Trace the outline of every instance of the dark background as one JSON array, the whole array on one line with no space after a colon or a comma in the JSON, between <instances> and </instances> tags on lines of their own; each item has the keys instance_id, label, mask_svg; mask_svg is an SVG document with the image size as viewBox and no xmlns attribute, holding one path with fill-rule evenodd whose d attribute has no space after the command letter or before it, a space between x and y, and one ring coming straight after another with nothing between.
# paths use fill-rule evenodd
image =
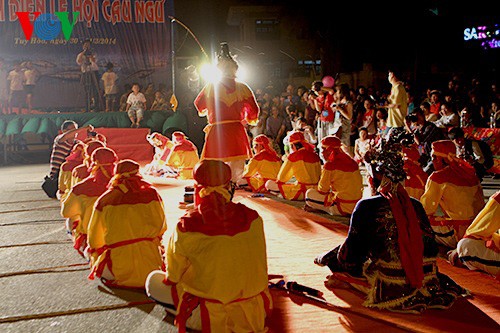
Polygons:
<instances>
[{"instance_id":1,"label":"dark background","mask_svg":"<svg viewBox=\"0 0 500 333\"><path fill-rule=\"evenodd\" d=\"M231 28L226 23L229 6L256 5L281 5L292 14L299 15L307 18L312 38L318 39L318 47L323 49L325 60L323 64L323 72L350 71L360 70L363 63L373 63L375 69L385 70L390 67L398 66L402 70L414 72L414 79L427 80L438 73L445 73L449 76L455 73L470 76L480 75L485 81L496 81L498 77L498 68L500 49L483 50L477 42L464 43L463 32L465 27L494 22L500 23L499 11L494 9L495 1L471 1L459 3L451 0L395 1L316 1L312 2L270 1L232 1L228 0L212 1L182 0L175 3L175 15L191 28L207 51L231 35ZM199 47L187 39L183 44L180 52L199 52ZM332 61L327 61L329 55Z\"/></svg>"}]
</instances>

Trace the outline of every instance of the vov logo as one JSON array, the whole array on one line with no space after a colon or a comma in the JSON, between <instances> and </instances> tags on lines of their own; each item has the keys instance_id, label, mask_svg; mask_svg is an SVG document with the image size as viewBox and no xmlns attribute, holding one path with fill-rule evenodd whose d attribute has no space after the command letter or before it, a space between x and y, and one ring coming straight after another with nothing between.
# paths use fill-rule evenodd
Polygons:
<instances>
[{"instance_id":1,"label":"vov logo","mask_svg":"<svg viewBox=\"0 0 500 333\"><path fill-rule=\"evenodd\" d=\"M56 12L53 14L47 13L41 14L41 12L16 12L19 19L19 22L23 30L26 40L31 40L34 31L37 37L43 40L55 40L59 35L62 30L65 39L69 40L72 34L73 29L78 19L80 12L72 12L73 18L72 22L69 21L69 12ZM29 17L30 13L34 15L34 23L31 22Z\"/></svg>"}]
</instances>

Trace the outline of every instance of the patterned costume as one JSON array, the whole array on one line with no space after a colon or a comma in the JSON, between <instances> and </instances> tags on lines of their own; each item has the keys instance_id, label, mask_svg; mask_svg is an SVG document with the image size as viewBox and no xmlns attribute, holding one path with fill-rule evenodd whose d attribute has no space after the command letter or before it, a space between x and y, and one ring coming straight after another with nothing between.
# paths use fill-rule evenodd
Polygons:
<instances>
[{"instance_id":1,"label":"patterned costume","mask_svg":"<svg viewBox=\"0 0 500 333\"><path fill-rule=\"evenodd\" d=\"M405 180L404 185L406 190L410 196L420 200L421 196L423 195L428 176L426 172L422 168L419 162L420 154L417 148L413 145L403 149L404 159L405 160L404 167L407 177Z\"/></svg>"},{"instance_id":2,"label":"patterned costume","mask_svg":"<svg viewBox=\"0 0 500 333\"><path fill-rule=\"evenodd\" d=\"M67 157L65 162L61 165L59 175L59 181L58 181L60 201L64 201L72 187L72 171L78 166L83 163L85 152L84 154L85 144L81 142L79 142L74 145L72 150L69 156Z\"/></svg>"},{"instance_id":3,"label":"patterned costume","mask_svg":"<svg viewBox=\"0 0 500 333\"><path fill-rule=\"evenodd\" d=\"M246 166L243 178L245 178L249 186L253 192L266 192L265 183L269 180L276 180L281 167L281 160L271 145L271 142L267 136L261 134L254 138L253 141L254 146L259 144L263 149L253 157L252 157Z\"/></svg>"},{"instance_id":4,"label":"patterned costume","mask_svg":"<svg viewBox=\"0 0 500 333\"><path fill-rule=\"evenodd\" d=\"M83 252L87 245L87 231L89 222L94 209L94 204L98 197L106 191L109 181L113 175L115 164L118 159L115 153L110 148L99 148L92 153L91 160L91 172L89 177L74 186L69 193L66 199L62 204L61 211L62 216L70 219L73 223L70 227L74 240L74 248L83 256Z\"/></svg>"},{"instance_id":5,"label":"patterned costume","mask_svg":"<svg viewBox=\"0 0 500 333\"><path fill-rule=\"evenodd\" d=\"M146 286L148 296L165 305L175 304L176 321L180 332L185 332L186 326L206 332L265 332L265 318L273 305L268 289L268 280L266 246L262 220L258 213L240 203L232 203L229 189L231 176L229 166L220 161L205 160L199 163L194 172L196 193L195 208L181 218L174 233L170 239L167 251L167 272L158 271L150 274ZM195 324L201 320L201 327Z\"/></svg>"},{"instance_id":6,"label":"patterned costume","mask_svg":"<svg viewBox=\"0 0 500 333\"><path fill-rule=\"evenodd\" d=\"M302 132L294 132L289 136L291 145L297 143L303 146L301 149L295 150L287 156L278 174L276 182L271 180L266 183L266 190L274 192L280 192L283 197L288 200L304 200L306 192L309 188L314 188L318 183L321 173L320 157L314 151L313 146L306 141Z\"/></svg>"},{"instance_id":7,"label":"patterned costume","mask_svg":"<svg viewBox=\"0 0 500 333\"><path fill-rule=\"evenodd\" d=\"M456 248L458 242L462 237L468 227L479 212L484 206L483 190L473 168L470 165L456 157L456 147L452 141L448 140L440 140L432 143L432 155L435 157L433 163L436 169L427 180L425 191L420 200L430 220L431 225L436 233L436 240L445 245L452 248ZM442 168L438 166L440 159L446 163ZM444 216L436 215L439 206Z\"/></svg>"},{"instance_id":8,"label":"patterned costume","mask_svg":"<svg viewBox=\"0 0 500 333\"><path fill-rule=\"evenodd\" d=\"M245 127L245 123L255 126L258 122L259 110L254 94L248 86L244 83L235 80L235 76L238 66L230 55L226 44L219 56L218 67L223 71L223 79L217 83L208 83L202 90L196 98L194 104L200 116L207 116L208 124L205 128L205 142L200 159L221 160L229 163L232 170L233 181L237 182L243 174L245 160L250 159L252 155L250 143Z\"/></svg>"},{"instance_id":9,"label":"patterned costume","mask_svg":"<svg viewBox=\"0 0 500 333\"><path fill-rule=\"evenodd\" d=\"M347 216L351 214L357 202L362 198L363 190L363 185L362 178L358 165L354 159L347 154L341 149L342 143L337 137L331 136L327 136L321 142L322 148L322 152L326 162L322 167L321 176L317 189L309 189L306 194L306 204L311 207L325 211L333 215L342 215Z\"/></svg>"},{"instance_id":10,"label":"patterned costume","mask_svg":"<svg viewBox=\"0 0 500 333\"><path fill-rule=\"evenodd\" d=\"M419 313L427 309L446 309L451 307L457 297L467 294L465 290L437 270L436 259L438 249L431 226L422 205L415 198L410 198L401 183L405 178L402 160L398 163L388 163L387 154L393 154L392 160L397 161L403 154L397 144L384 147L385 152L377 156L372 155L371 164L375 182L380 184L378 188L379 195L359 201L351 217L349 232L345 242L326 254L316 258L315 263L321 266L327 265L333 273L328 283L340 280L367 294L364 306L399 312Z\"/></svg>"},{"instance_id":11,"label":"patterned costume","mask_svg":"<svg viewBox=\"0 0 500 333\"><path fill-rule=\"evenodd\" d=\"M458 243L457 248L458 255L460 259L469 269L474 270L478 269L486 272L500 279L500 190L491 197L486 205L476 217L466 231L464 238Z\"/></svg>"},{"instance_id":12,"label":"patterned costume","mask_svg":"<svg viewBox=\"0 0 500 333\"><path fill-rule=\"evenodd\" d=\"M177 169L179 173L178 178L183 179L193 179L193 167L197 164L199 160L198 151L195 145L185 137L184 133L176 131L172 135L174 145L167 159L166 164L173 167Z\"/></svg>"},{"instance_id":13,"label":"patterned costume","mask_svg":"<svg viewBox=\"0 0 500 333\"><path fill-rule=\"evenodd\" d=\"M154 175L162 173L166 167L166 162L174 145L171 140L167 137L159 133L155 132L146 136L149 143L154 147L155 153L153 159L149 164L145 166L145 173Z\"/></svg>"},{"instance_id":14,"label":"patterned costume","mask_svg":"<svg viewBox=\"0 0 500 333\"><path fill-rule=\"evenodd\" d=\"M163 235L167 228L163 204L162 200L156 189L142 179L139 173L139 166L136 162L129 160L123 160L116 165L116 174L111 181L109 189L97 200L88 230L88 241L92 267L89 279L101 278L106 285L137 288L143 288L148 274L153 271L164 267L163 262L161 240Z\"/></svg>"}]
</instances>

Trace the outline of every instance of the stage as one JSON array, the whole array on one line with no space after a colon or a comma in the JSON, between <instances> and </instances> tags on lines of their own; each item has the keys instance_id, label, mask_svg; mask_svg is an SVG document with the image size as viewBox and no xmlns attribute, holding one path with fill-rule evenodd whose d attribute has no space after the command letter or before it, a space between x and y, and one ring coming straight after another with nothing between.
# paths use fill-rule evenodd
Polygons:
<instances>
[{"instance_id":1,"label":"stage","mask_svg":"<svg viewBox=\"0 0 500 333\"><path fill-rule=\"evenodd\" d=\"M47 136L48 138L52 138L56 136L62 123L66 120L73 120L81 127L88 125L93 125L94 127L117 128L130 128L131 123L126 112L91 112L63 113L57 112L52 112L32 114L16 114L0 115L0 137L4 136L24 134L29 132ZM179 110L178 112L166 111L148 111L144 112L144 117L141 123L141 127L148 128L152 131L164 133L172 128L177 128L183 131L188 131L188 122L185 113Z\"/></svg>"},{"instance_id":2,"label":"stage","mask_svg":"<svg viewBox=\"0 0 500 333\"><path fill-rule=\"evenodd\" d=\"M16 154L25 155L33 151L43 150L49 158L54 137L60 133L60 126L66 120L73 120L81 127L91 125L95 127L97 132L101 132L107 136L113 149L118 148L119 152L128 151L119 158L132 158L139 161L149 161L152 156L152 148L145 138L145 134L152 132L158 132L169 135L174 131L179 130L189 134L190 128L187 112L179 111L178 112L164 111L148 111L144 113L144 118L139 129L130 129L131 123L126 112L62 113L16 114L0 115L0 142L4 144L3 155L3 164L9 164L9 155ZM133 151L138 144L147 151L139 152L139 156L134 156ZM139 134L142 140L136 139Z\"/></svg>"},{"instance_id":3,"label":"stage","mask_svg":"<svg viewBox=\"0 0 500 333\"><path fill-rule=\"evenodd\" d=\"M80 127L91 125L97 128L104 128L108 129L115 128L129 129L131 124L126 112L78 112L74 113L40 112L29 114L19 112L19 114L0 115L0 141L8 148L4 150L4 164L8 164L8 153L19 152L19 138L30 135L30 140L26 140L28 149L32 146L43 146L47 149L51 150L51 142L58 133L61 125L65 120L74 120ZM170 137L171 133L177 129L187 134L200 149L204 142L202 130L205 124L205 120L199 121L199 117L188 111L180 110L176 112L168 111L148 111L144 113L144 118L141 124L141 128L148 129L152 132L159 132ZM493 154L494 166L487 171L492 174L500 174L500 129L480 128L463 128L466 137L487 142Z\"/></svg>"},{"instance_id":4,"label":"stage","mask_svg":"<svg viewBox=\"0 0 500 333\"><path fill-rule=\"evenodd\" d=\"M40 188L41 180L48 170L48 164L2 168L0 175L2 190L0 194L0 288L4 300L0 306L0 332L176 332L172 316L166 316L162 307L151 303L143 293L126 290L110 289L96 282L87 280L88 269L84 260L76 253L64 231L63 220L59 214L59 203L46 197ZM471 292L473 297L459 300L448 311L430 310L421 315L406 315L363 308L360 294L347 289L329 290L323 285L329 269L312 264L315 256L341 243L346 236L348 219L303 211L301 203L290 204L270 197L251 197L251 193L238 190L234 199L258 211L264 220L270 281L294 281L323 291L325 300L334 306L329 306L278 290L272 290L275 308L268 322L270 332L428 332L432 331L461 332L498 332L500 319L500 282L484 274L450 266L446 261L439 259L439 269ZM165 203L168 226L164 241L168 240L178 219L185 212L178 208L178 202L183 196L183 188L189 181L157 186ZM500 181L487 178L483 184L487 197L500 188Z\"/></svg>"}]
</instances>

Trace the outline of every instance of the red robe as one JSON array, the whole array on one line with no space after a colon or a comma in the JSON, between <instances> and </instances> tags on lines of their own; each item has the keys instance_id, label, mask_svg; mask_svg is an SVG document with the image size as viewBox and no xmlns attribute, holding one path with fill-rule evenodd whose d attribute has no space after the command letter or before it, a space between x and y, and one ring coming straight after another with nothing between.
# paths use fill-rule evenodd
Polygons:
<instances>
[{"instance_id":1,"label":"red robe","mask_svg":"<svg viewBox=\"0 0 500 333\"><path fill-rule=\"evenodd\" d=\"M252 153L249 140L244 125L245 121L252 125L256 124L258 120L259 110L254 94L247 85L229 78L225 78L219 83L213 84L211 83L207 84L198 95L194 103L200 116L207 116L208 120L208 125L204 130L206 134L204 147L203 148L201 159L215 159L227 162L237 160L252 158Z\"/></svg>"}]
</instances>

